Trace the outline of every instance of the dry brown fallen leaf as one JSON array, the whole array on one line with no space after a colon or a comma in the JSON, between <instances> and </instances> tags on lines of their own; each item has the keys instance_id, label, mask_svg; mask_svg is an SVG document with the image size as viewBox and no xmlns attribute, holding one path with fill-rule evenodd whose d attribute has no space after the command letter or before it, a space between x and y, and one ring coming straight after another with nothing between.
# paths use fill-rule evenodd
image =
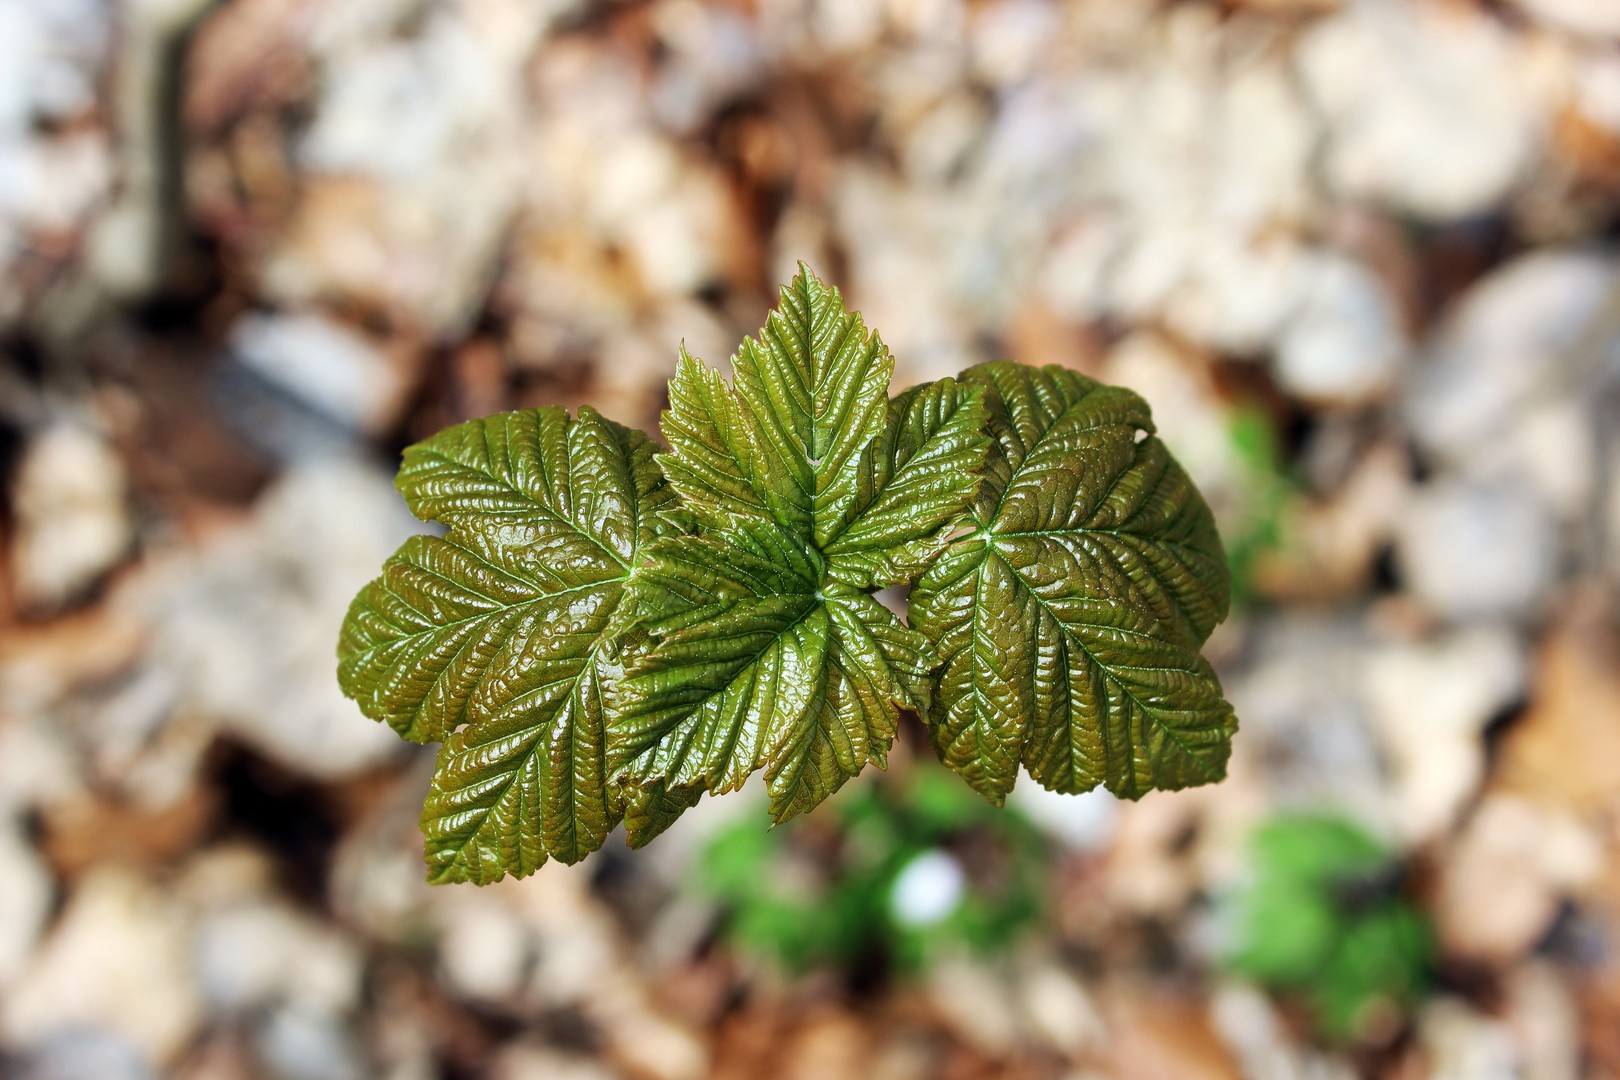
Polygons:
<instances>
[{"instance_id":1,"label":"dry brown fallen leaf","mask_svg":"<svg viewBox=\"0 0 1620 1080\"><path fill-rule=\"evenodd\" d=\"M1531 705L1507 735L1502 746L1497 773L1499 786L1543 804L1586 816L1620 805L1620 636L1603 598L1595 593L1577 595L1562 623L1554 630L1540 651Z\"/></svg>"}]
</instances>

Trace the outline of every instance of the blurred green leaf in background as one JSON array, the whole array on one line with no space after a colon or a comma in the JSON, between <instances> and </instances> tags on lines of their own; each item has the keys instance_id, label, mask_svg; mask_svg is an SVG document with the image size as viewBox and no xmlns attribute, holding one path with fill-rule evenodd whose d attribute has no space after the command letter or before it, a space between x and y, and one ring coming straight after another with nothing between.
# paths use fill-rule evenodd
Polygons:
<instances>
[{"instance_id":1,"label":"blurred green leaf in background","mask_svg":"<svg viewBox=\"0 0 1620 1080\"><path fill-rule=\"evenodd\" d=\"M1048 851L1039 830L1017 810L995 808L933 764L920 764L903 775L883 774L834 798L827 818L797 820L766 834L748 819L717 832L707 844L694 868L694 887L723 906L725 940L738 952L794 975L825 967L848 973L918 973L937 959L958 952L990 953L1010 946L1043 912Z\"/></svg>"},{"instance_id":2,"label":"blurred green leaf in background","mask_svg":"<svg viewBox=\"0 0 1620 1080\"><path fill-rule=\"evenodd\" d=\"M1230 972L1307 1005L1320 1034L1332 1041L1348 1042L1387 1026L1421 997L1430 979L1432 942L1426 915L1401 895L1403 869L1398 858L1354 822L1331 814L1303 814L1274 819L1257 830L1251 844L1251 881L1231 899L1228 911L1233 938L1225 963Z\"/></svg>"},{"instance_id":3,"label":"blurred green leaf in background","mask_svg":"<svg viewBox=\"0 0 1620 1080\"><path fill-rule=\"evenodd\" d=\"M1233 409L1227 420L1233 455L1242 479L1240 489L1243 493L1240 507L1222 525L1222 535L1226 547L1231 580L1232 602L1239 610L1253 604L1260 593L1265 562L1291 546L1287 520L1289 508L1299 494L1299 484L1285 463L1284 452L1272 417L1256 404L1242 404Z\"/></svg>"}]
</instances>

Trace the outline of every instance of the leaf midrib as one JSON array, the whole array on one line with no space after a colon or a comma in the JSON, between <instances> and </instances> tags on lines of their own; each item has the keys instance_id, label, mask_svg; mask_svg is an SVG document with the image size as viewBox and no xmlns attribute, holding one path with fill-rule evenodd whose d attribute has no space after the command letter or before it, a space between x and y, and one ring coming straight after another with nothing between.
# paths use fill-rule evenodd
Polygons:
<instances>
[{"instance_id":1,"label":"leaf midrib","mask_svg":"<svg viewBox=\"0 0 1620 1080\"><path fill-rule=\"evenodd\" d=\"M487 477L514 494L527 501L535 510L521 513L535 512L565 527L606 554L628 574L633 566L611 546L589 532L573 519L555 508L535 499L531 493L511 483L497 474L476 468L436 450L419 451L420 457L450 464L461 469ZM453 511L435 516L454 530L460 525L480 518L500 520L521 516L517 513L505 514L484 510L462 512ZM570 450L570 466L572 466L572 454Z\"/></svg>"},{"instance_id":2,"label":"leaf midrib","mask_svg":"<svg viewBox=\"0 0 1620 1080\"><path fill-rule=\"evenodd\" d=\"M926 437L903 459L897 459L888 470L882 483L877 486L871 499L864 507L851 506L852 513L839 522L836 529L817 547L830 567L837 559L849 559L854 565L850 568L858 572L862 568L861 557L871 555L871 549L857 547L831 553L841 540L857 530L858 526L881 513L889 513L888 509L879 510L888 494L903 485L905 481L896 481L922 454L925 448L947 428L959 412L974 407L971 400L952 398L948 415L937 424L932 435ZM852 450L845 458L858 457L884 437L881 430L871 437L866 444ZM940 527L941 534L950 527L947 522ZM885 412L884 425L890 423L890 416ZM965 510L971 515L971 507Z\"/></svg>"},{"instance_id":3,"label":"leaf midrib","mask_svg":"<svg viewBox=\"0 0 1620 1080\"><path fill-rule=\"evenodd\" d=\"M1222 566L1220 557L1188 541L1161 539L1146 533L1082 526L1062 529L1030 530L1015 532L995 532L981 525L978 532L957 541L980 540L989 537L996 539L1029 539L1059 542L1072 538L1081 541L1088 537L1108 537L1124 544L1137 541L1168 551L1184 564L1191 564L1190 568L1203 591L1204 585L1195 566L1201 562ZM1187 610L1188 605L1176 598L1173 590L1168 590L1172 604L1196 627L1196 622ZM1163 585L1163 579L1156 569L1149 567L1154 579ZM1115 552L1106 552L1107 556L1117 566L1120 560Z\"/></svg>"},{"instance_id":4,"label":"leaf midrib","mask_svg":"<svg viewBox=\"0 0 1620 1080\"><path fill-rule=\"evenodd\" d=\"M1027 448L1011 470L998 496L995 508L990 517L990 530L994 532L994 524L1001 516L1007 496L1023 473L1028 462L1035 457L1055 431L1103 385L1095 384L1079 397L1065 406L1047 425L1032 445ZM1109 426L1127 426L1115 419L1111 419L1074 429L1081 432ZM1101 503L1130 469L1128 465L1111 482L1097 502ZM1000 389L992 384L997 394L1005 399ZM1137 425L1131 425L1138 430L1143 430Z\"/></svg>"},{"instance_id":5,"label":"leaf midrib","mask_svg":"<svg viewBox=\"0 0 1620 1080\"><path fill-rule=\"evenodd\" d=\"M765 653L778 644L784 636L807 620L817 609L831 603L831 599L814 593L802 593L810 602L806 608L776 632L756 651L736 667L735 672L717 692L701 699L698 704L664 730L659 736L626 762L620 772L633 768L640 761L657 757L657 751L669 732L698 714L711 702L729 692L743 673L758 665ZM666 764L659 772L637 777L638 781L650 783L668 779L669 768ZM728 760L736 745L735 738L727 742L726 759Z\"/></svg>"},{"instance_id":6,"label":"leaf midrib","mask_svg":"<svg viewBox=\"0 0 1620 1080\"><path fill-rule=\"evenodd\" d=\"M378 651L462 627L480 620L491 619L506 613L577 593L623 583L624 577L614 577L550 592L507 604L502 604L463 618L432 625L424 629L384 641L353 654L358 659L371 659ZM384 590L408 605L410 600L385 584ZM448 578L441 574L433 574L442 580L451 581L465 587L466 583ZM389 625L398 626L389 619ZM483 598L493 601L492 596Z\"/></svg>"},{"instance_id":7,"label":"leaf midrib","mask_svg":"<svg viewBox=\"0 0 1620 1080\"><path fill-rule=\"evenodd\" d=\"M1047 614L1098 671L1138 708L1148 715L1155 711L1189 712L1191 710L1171 710L1155 709L1137 697L1125 683L1113 674L1111 666L1099 659L1089 648L1081 636L1073 631L1073 627L1089 627L1101 630L1117 630L1100 624L1070 622L1066 620L1043 599L1017 567L1000 552L988 549L985 556L999 559L1012 574L1019 588L1026 592L1038 607ZM1159 724L1167 738L1184 751L1188 758L1198 763L1199 772L1214 779L1215 774L1206 767L1198 753L1178 736L1172 728ZM1132 666L1131 670L1185 673L1186 669L1151 665ZM1098 732L1106 741L1107 735L1106 727L1099 722ZM1136 611L1152 619L1151 612ZM1132 791L1138 790L1133 778ZM979 573L982 580L982 568Z\"/></svg>"},{"instance_id":8,"label":"leaf midrib","mask_svg":"<svg viewBox=\"0 0 1620 1080\"><path fill-rule=\"evenodd\" d=\"M440 849L454 852L449 865L453 867L463 862L463 856L467 848L475 839L494 810L506 796L529 761L536 756L541 740L536 737L518 761L508 772L506 779L498 784L496 795L487 806L476 810L478 824L468 832L465 840L453 846ZM565 680L560 679L532 688L522 696L531 696L540 690L559 685L566 681L568 688L554 699L558 703L566 702L576 694L580 682L595 663L606 634L602 631L587 652L575 674ZM541 811L540 844L543 854L550 855L549 846L544 842L543 805ZM546 720L530 726L527 730L536 731L548 726L552 721ZM573 739L570 738L571 756Z\"/></svg>"}]
</instances>

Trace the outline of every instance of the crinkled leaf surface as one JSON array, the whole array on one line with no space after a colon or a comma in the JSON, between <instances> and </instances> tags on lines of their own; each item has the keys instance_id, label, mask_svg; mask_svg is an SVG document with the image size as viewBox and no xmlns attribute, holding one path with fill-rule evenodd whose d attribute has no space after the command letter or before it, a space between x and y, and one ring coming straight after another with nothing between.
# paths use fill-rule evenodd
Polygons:
<instances>
[{"instance_id":1,"label":"crinkled leaf surface","mask_svg":"<svg viewBox=\"0 0 1620 1080\"><path fill-rule=\"evenodd\" d=\"M924 708L930 654L927 644L867 591L900 581L944 547L946 533L970 503L987 449L981 391L950 380L888 400L893 363L886 347L845 307L839 293L802 267L763 329L734 355L732 382L683 353L662 425L672 451L659 459L698 532L656 541L631 579L632 622L651 642L630 661L609 719L610 759L633 782L730 792L764 767L775 819L784 820L815 805L870 762L884 764L900 707Z\"/></svg>"},{"instance_id":2,"label":"crinkled leaf surface","mask_svg":"<svg viewBox=\"0 0 1620 1080\"><path fill-rule=\"evenodd\" d=\"M500 414L453 427L407 450L397 483L415 514L448 526L445 537L415 536L384 564L383 573L359 594L348 612L339 646L339 683L368 716L387 722L413 741L443 740L422 820L431 879L483 882L532 872L550 856L572 863L600 846L624 810L624 796L610 780L604 756L604 684L618 667L610 626L631 567L655 536L671 530L660 517L674 502L647 437L582 408L576 420L559 408ZM644 832L667 825L669 797L661 791L633 800Z\"/></svg>"},{"instance_id":3,"label":"crinkled leaf surface","mask_svg":"<svg viewBox=\"0 0 1620 1080\"><path fill-rule=\"evenodd\" d=\"M416 742L443 742L422 819L432 880L486 882L592 852L622 818L633 847L659 834L704 793L732 791L762 769L777 821L814 807L870 762L884 764L901 708L925 712L943 758L998 803L1023 765L1045 786L1079 792L1101 783L1124 796L1216 778L1223 771L1233 720L1199 648L1226 610L1226 569L1207 507L1157 439L1141 399L1064 371L995 364L888 398L892 358L837 293L801 267L766 326L733 356L730 381L682 351L662 424L670 452L589 410L532 409L459 425L407 450L398 485L415 513L447 531L407 541L352 604L339 645L339 683L364 711ZM909 627L873 594L916 579Z\"/></svg>"},{"instance_id":4,"label":"crinkled leaf surface","mask_svg":"<svg viewBox=\"0 0 1620 1080\"><path fill-rule=\"evenodd\" d=\"M998 804L1012 787L1021 761L1039 783L1056 791L1080 793L1101 784L1124 798L1221 779L1236 720L1199 648L1227 611L1229 587L1225 560L1208 506L1156 436L1146 402L1128 390L1103 385L1063 368L994 363L968 370L961 382L983 388L995 445L973 513L976 529L935 561L911 591L911 625L935 643L944 667L928 719L942 759Z\"/></svg>"}]
</instances>

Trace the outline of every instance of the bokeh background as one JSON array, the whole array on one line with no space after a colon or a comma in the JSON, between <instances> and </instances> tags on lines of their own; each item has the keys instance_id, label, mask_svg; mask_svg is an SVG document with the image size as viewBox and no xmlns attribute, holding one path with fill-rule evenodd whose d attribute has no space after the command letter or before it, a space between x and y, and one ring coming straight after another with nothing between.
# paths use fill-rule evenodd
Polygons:
<instances>
[{"instance_id":1,"label":"bokeh background","mask_svg":"<svg viewBox=\"0 0 1620 1080\"><path fill-rule=\"evenodd\" d=\"M553 1080L1424 1077L1553 1080L1620 1076L1620 11L1616 0L344 0L0 0L0 1074L25 1080ZM1107 796L1045 797L1026 782L999 816L954 796L913 728L886 779L857 782L805 826L768 833L757 792L706 802L657 844L483 889L425 886L415 821L431 760L362 718L335 688L333 647L346 601L413 526L389 484L399 448L449 423L508 407L585 404L651 429L679 343L718 363L764 314L798 258L839 284L896 352L902 385L993 357L1059 363L1138 389L1215 508L1232 557L1237 607L1209 646L1243 724L1225 784L1124 805Z\"/></svg>"}]
</instances>

